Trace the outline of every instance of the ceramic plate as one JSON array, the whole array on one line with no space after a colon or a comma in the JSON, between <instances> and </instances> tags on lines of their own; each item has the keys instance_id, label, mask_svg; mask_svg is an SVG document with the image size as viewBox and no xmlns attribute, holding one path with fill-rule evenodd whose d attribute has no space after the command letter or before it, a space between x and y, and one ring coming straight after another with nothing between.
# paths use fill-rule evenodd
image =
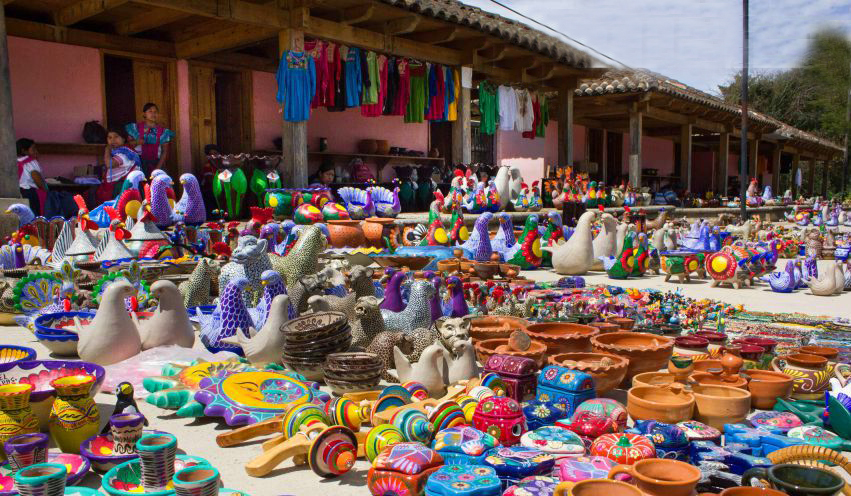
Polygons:
<instances>
[{"instance_id":1,"label":"ceramic plate","mask_svg":"<svg viewBox=\"0 0 851 496\"><path fill-rule=\"evenodd\" d=\"M35 360L4 364L0 364L0 384L20 382L33 384L34 388L30 398L31 403L39 402L55 395L55 391L50 385L51 380L69 375L89 374L96 377L95 383L90 393L91 398L99 391L105 376L104 368L94 363L78 361L46 360Z\"/></svg>"},{"instance_id":2,"label":"ceramic plate","mask_svg":"<svg viewBox=\"0 0 851 496\"><path fill-rule=\"evenodd\" d=\"M67 484L71 485L77 482L84 477L90 468L90 462L84 457L79 455L56 452L49 452L47 462L63 464L68 471ZM8 462L0 464L0 496L10 496L19 494L14 485L13 477L14 472Z\"/></svg>"}]
</instances>

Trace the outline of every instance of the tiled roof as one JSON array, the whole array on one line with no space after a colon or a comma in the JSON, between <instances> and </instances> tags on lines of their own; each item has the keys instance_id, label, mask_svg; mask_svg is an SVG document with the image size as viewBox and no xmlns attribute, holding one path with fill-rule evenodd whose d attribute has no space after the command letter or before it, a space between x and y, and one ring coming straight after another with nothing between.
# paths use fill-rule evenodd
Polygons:
<instances>
[{"instance_id":1,"label":"tiled roof","mask_svg":"<svg viewBox=\"0 0 851 496\"><path fill-rule=\"evenodd\" d=\"M595 60L588 54L571 46L555 37L543 33L529 26L454 0L382 0L384 3L471 28L501 39L508 43L516 45L549 57L560 62L576 68L589 68L594 67Z\"/></svg>"}]
</instances>

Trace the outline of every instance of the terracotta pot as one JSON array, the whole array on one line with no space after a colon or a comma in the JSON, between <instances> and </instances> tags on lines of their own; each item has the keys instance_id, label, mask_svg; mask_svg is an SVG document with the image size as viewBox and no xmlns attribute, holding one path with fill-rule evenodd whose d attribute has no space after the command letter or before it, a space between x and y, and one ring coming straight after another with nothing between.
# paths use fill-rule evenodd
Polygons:
<instances>
[{"instance_id":1,"label":"terracotta pot","mask_svg":"<svg viewBox=\"0 0 851 496\"><path fill-rule=\"evenodd\" d=\"M742 358L747 361L755 362L756 364L760 363L765 352L765 348L761 346L745 343L733 343L740 348L739 353Z\"/></svg>"},{"instance_id":2,"label":"terracotta pot","mask_svg":"<svg viewBox=\"0 0 851 496\"><path fill-rule=\"evenodd\" d=\"M676 382L677 377L673 374L669 372L647 372L638 374L631 379L631 387L648 386L664 387Z\"/></svg>"},{"instance_id":3,"label":"terracotta pot","mask_svg":"<svg viewBox=\"0 0 851 496\"><path fill-rule=\"evenodd\" d=\"M643 492L634 486L620 481L601 479L587 479L578 482L568 481L562 482L556 486L553 496L597 496L601 495L612 496L645 496Z\"/></svg>"},{"instance_id":4,"label":"terracotta pot","mask_svg":"<svg viewBox=\"0 0 851 496\"><path fill-rule=\"evenodd\" d=\"M751 393L746 390L734 387L711 385L698 385L692 387L692 393L695 399L695 406L694 419L721 430L726 423L740 423L746 419L751 407Z\"/></svg>"},{"instance_id":5,"label":"terracotta pot","mask_svg":"<svg viewBox=\"0 0 851 496\"><path fill-rule=\"evenodd\" d=\"M473 262L472 266L472 270L471 274L474 274L484 280L489 280L494 278L499 272L499 263L491 262Z\"/></svg>"},{"instance_id":6,"label":"terracotta pot","mask_svg":"<svg viewBox=\"0 0 851 496\"><path fill-rule=\"evenodd\" d=\"M376 140L376 154L383 155L388 155L390 147L388 140Z\"/></svg>"},{"instance_id":7,"label":"terracotta pot","mask_svg":"<svg viewBox=\"0 0 851 496\"><path fill-rule=\"evenodd\" d=\"M620 317L609 317L605 322L617 325L620 329L624 331L628 331L632 330L635 324L635 320L630 318Z\"/></svg>"},{"instance_id":8,"label":"terracotta pot","mask_svg":"<svg viewBox=\"0 0 851 496\"><path fill-rule=\"evenodd\" d=\"M360 153L365 154L376 154L378 146L376 140L372 139L364 139L359 141L358 145L358 149Z\"/></svg>"},{"instance_id":9,"label":"terracotta pot","mask_svg":"<svg viewBox=\"0 0 851 496\"><path fill-rule=\"evenodd\" d=\"M758 409L769 410L773 408L777 401L777 397L784 398L788 398L792 391L794 383L793 378L784 373L780 372L760 370L748 370L747 375L751 378L747 386L752 395L752 406Z\"/></svg>"},{"instance_id":10,"label":"terracotta pot","mask_svg":"<svg viewBox=\"0 0 851 496\"><path fill-rule=\"evenodd\" d=\"M331 244L334 248L357 247L364 245L366 241L364 237L364 233L360 226L360 221L356 220L329 220L327 223Z\"/></svg>"},{"instance_id":11,"label":"terracotta pot","mask_svg":"<svg viewBox=\"0 0 851 496\"><path fill-rule=\"evenodd\" d=\"M709 344L708 340L697 336L689 335L691 336L679 336L674 339L674 345L673 356L687 356L692 357L695 361L709 358L708 344Z\"/></svg>"},{"instance_id":12,"label":"terracotta pot","mask_svg":"<svg viewBox=\"0 0 851 496\"><path fill-rule=\"evenodd\" d=\"M777 341L771 339L753 336L749 336L751 337L746 337L735 340L734 343L744 343L759 346L764 348L766 353L774 353L774 350L778 343Z\"/></svg>"},{"instance_id":13,"label":"terracotta pot","mask_svg":"<svg viewBox=\"0 0 851 496\"><path fill-rule=\"evenodd\" d=\"M685 391L680 384L672 384L664 387L648 386L633 387L628 391L627 402L627 410L631 418L635 420L655 420L667 423L675 423L691 419L695 408L695 397L690 393Z\"/></svg>"},{"instance_id":14,"label":"terracotta pot","mask_svg":"<svg viewBox=\"0 0 851 496\"><path fill-rule=\"evenodd\" d=\"M608 478L612 479L618 474L629 474L638 488L648 496L692 496L701 477L701 470L687 463L671 459L651 458L638 461L633 466L621 465L614 467L609 471Z\"/></svg>"},{"instance_id":15,"label":"terracotta pot","mask_svg":"<svg viewBox=\"0 0 851 496\"><path fill-rule=\"evenodd\" d=\"M725 375L722 369L713 369L713 372L695 372L690 377L694 382L700 385L716 385L734 387L742 389L748 389L748 381L743 377L739 375Z\"/></svg>"},{"instance_id":16,"label":"terracotta pot","mask_svg":"<svg viewBox=\"0 0 851 496\"><path fill-rule=\"evenodd\" d=\"M821 356L801 353L795 353L782 357L778 357L772 360L771 365L773 371L785 373L794 379L794 385L792 395L793 399L822 399L824 392L829 388L829 380L832 374L832 370L829 366L827 359Z\"/></svg>"},{"instance_id":17,"label":"terracotta pot","mask_svg":"<svg viewBox=\"0 0 851 496\"><path fill-rule=\"evenodd\" d=\"M824 357L828 360L835 360L839 354L839 350L837 348L817 346L804 346L796 349L794 352L799 353L815 355Z\"/></svg>"},{"instance_id":18,"label":"terracotta pot","mask_svg":"<svg viewBox=\"0 0 851 496\"><path fill-rule=\"evenodd\" d=\"M362 226L361 226L366 243L370 246L380 248L385 248L384 237L389 226L394 225L394 219L388 218L371 217L364 220Z\"/></svg>"},{"instance_id":19,"label":"terracotta pot","mask_svg":"<svg viewBox=\"0 0 851 496\"><path fill-rule=\"evenodd\" d=\"M598 395L615 389L626 373L629 363L628 359L620 356L607 353L563 353L549 356L548 363L582 371L590 374L595 379L595 388Z\"/></svg>"},{"instance_id":20,"label":"terracotta pot","mask_svg":"<svg viewBox=\"0 0 851 496\"><path fill-rule=\"evenodd\" d=\"M673 352L674 343L673 339L647 333L627 332L617 332L595 335L591 340L594 352L603 352L612 353L629 359L630 363L624 381L628 384L632 377L642 372L657 371L665 367Z\"/></svg>"},{"instance_id":21,"label":"terracotta pot","mask_svg":"<svg viewBox=\"0 0 851 496\"><path fill-rule=\"evenodd\" d=\"M447 272L451 274L460 270L460 262L456 259L446 259L437 261L437 267L439 272Z\"/></svg>"},{"instance_id":22,"label":"terracotta pot","mask_svg":"<svg viewBox=\"0 0 851 496\"><path fill-rule=\"evenodd\" d=\"M487 363L488 359L494 354L498 354L523 357L533 359L541 367L544 363L544 359L547 349L546 345L539 341L532 339L528 350L524 351L518 351L512 350L508 344L508 338L499 338L497 339L489 339L475 343L475 347L478 360L482 364Z\"/></svg>"},{"instance_id":23,"label":"terracotta pot","mask_svg":"<svg viewBox=\"0 0 851 496\"><path fill-rule=\"evenodd\" d=\"M708 349L710 357L713 358L720 354L720 349L727 343L727 335L723 333L712 331L699 331L694 333L694 336L700 337L706 339L708 342Z\"/></svg>"},{"instance_id":24,"label":"terracotta pot","mask_svg":"<svg viewBox=\"0 0 851 496\"><path fill-rule=\"evenodd\" d=\"M674 376L675 381L684 384L694 370L694 361L691 357L683 356L678 357L673 355L667 366L667 371Z\"/></svg>"},{"instance_id":25,"label":"terracotta pot","mask_svg":"<svg viewBox=\"0 0 851 496\"><path fill-rule=\"evenodd\" d=\"M773 489L765 488L742 486L744 487L731 487L723 490L719 496L787 496L786 493ZM701 496L707 493L703 493Z\"/></svg>"},{"instance_id":26,"label":"terracotta pot","mask_svg":"<svg viewBox=\"0 0 851 496\"><path fill-rule=\"evenodd\" d=\"M624 330L617 324L609 322L592 322L589 326L593 327L599 330L600 333L608 333L622 331Z\"/></svg>"},{"instance_id":27,"label":"terracotta pot","mask_svg":"<svg viewBox=\"0 0 851 496\"><path fill-rule=\"evenodd\" d=\"M695 361L694 366L694 372L707 372L711 369L720 369L722 368L720 359L710 359L708 360L701 360Z\"/></svg>"},{"instance_id":28,"label":"terracotta pot","mask_svg":"<svg viewBox=\"0 0 851 496\"><path fill-rule=\"evenodd\" d=\"M507 338L514 330L525 330L529 324L527 320L515 317L507 316L487 316L474 318L471 322L469 333L474 342L500 338Z\"/></svg>"},{"instance_id":29,"label":"terracotta pot","mask_svg":"<svg viewBox=\"0 0 851 496\"><path fill-rule=\"evenodd\" d=\"M531 337L540 341L547 345L548 352L549 354L591 351L591 338L599 334L599 331L593 327L579 324L563 322L550 322L546 323L538 323L529 325L526 330Z\"/></svg>"}]
</instances>

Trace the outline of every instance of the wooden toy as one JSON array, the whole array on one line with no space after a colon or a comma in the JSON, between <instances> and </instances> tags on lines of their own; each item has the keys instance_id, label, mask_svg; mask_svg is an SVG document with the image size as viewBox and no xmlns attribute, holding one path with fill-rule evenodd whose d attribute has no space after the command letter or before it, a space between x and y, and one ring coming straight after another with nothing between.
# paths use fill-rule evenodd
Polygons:
<instances>
[{"instance_id":1,"label":"wooden toy","mask_svg":"<svg viewBox=\"0 0 851 496\"><path fill-rule=\"evenodd\" d=\"M568 456L585 455L585 444L579 435L572 431L560 427L550 426L543 426L531 431L526 432L521 438L521 444L526 447L537 449L553 455L558 458Z\"/></svg>"},{"instance_id":2,"label":"wooden toy","mask_svg":"<svg viewBox=\"0 0 851 496\"><path fill-rule=\"evenodd\" d=\"M646 437L640 434L624 433L616 434L604 434L593 441L590 450L590 455L600 456L604 456L620 464L631 465L636 462L644 459L656 457L656 449L652 442Z\"/></svg>"},{"instance_id":3,"label":"wooden toy","mask_svg":"<svg viewBox=\"0 0 851 496\"><path fill-rule=\"evenodd\" d=\"M443 460L440 454L418 442L403 442L386 447L374 460L367 476L367 485L371 493L375 496L401 496L422 494L427 480L438 470L443 466Z\"/></svg>"},{"instance_id":4,"label":"wooden toy","mask_svg":"<svg viewBox=\"0 0 851 496\"><path fill-rule=\"evenodd\" d=\"M652 441L656 449L656 455L660 458L674 459L682 461L688 461L689 453L689 440L685 432L675 424L670 424L654 421L637 420L634 427L627 431L646 436Z\"/></svg>"},{"instance_id":5,"label":"wooden toy","mask_svg":"<svg viewBox=\"0 0 851 496\"><path fill-rule=\"evenodd\" d=\"M555 457L540 450L523 446L495 447L488 452L485 461L485 465L493 467L505 488L528 476L550 474L555 464Z\"/></svg>"},{"instance_id":6,"label":"wooden toy","mask_svg":"<svg viewBox=\"0 0 851 496\"><path fill-rule=\"evenodd\" d=\"M502 492L502 484L494 469L488 466L468 465L444 465L430 475L425 487L425 496L500 496Z\"/></svg>"},{"instance_id":7,"label":"wooden toy","mask_svg":"<svg viewBox=\"0 0 851 496\"><path fill-rule=\"evenodd\" d=\"M519 404L511 398L494 396L480 401L473 416L473 427L483 431L498 439L505 446L511 446L519 443L522 435L527 430L525 418Z\"/></svg>"},{"instance_id":8,"label":"wooden toy","mask_svg":"<svg viewBox=\"0 0 851 496\"><path fill-rule=\"evenodd\" d=\"M365 434L362 432L355 432L358 439L358 457L365 456L372 463L379 454L388 446L390 446L407 441L404 435L398 428L390 424L382 424L372 428Z\"/></svg>"},{"instance_id":9,"label":"wooden toy","mask_svg":"<svg viewBox=\"0 0 851 496\"><path fill-rule=\"evenodd\" d=\"M538 369L537 363L530 358L496 354L490 357L485 364L484 371L493 373L499 376L506 385L506 396L510 397L519 402L525 401L532 398L535 394L536 383L535 374Z\"/></svg>"},{"instance_id":10,"label":"wooden toy","mask_svg":"<svg viewBox=\"0 0 851 496\"><path fill-rule=\"evenodd\" d=\"M441 455L447 464L466 465L483 465L487 451L499 444L498 440L489 434L469 426L458 426L441 430L436 434L431 446Z\"/></svg>"},{"instance_id":11,"label":"wooden toy","mask_svg":"<svg viewBox=\"0 0 851 496\"><path fill-rule=\"evenodd\" d=\"M427 416L423 413L417 410L406 408L401 408L396 410L390 422L404 434L408 442L430 443L433 434L434 426L429 421Z\"/></svg>"}]
</instances>

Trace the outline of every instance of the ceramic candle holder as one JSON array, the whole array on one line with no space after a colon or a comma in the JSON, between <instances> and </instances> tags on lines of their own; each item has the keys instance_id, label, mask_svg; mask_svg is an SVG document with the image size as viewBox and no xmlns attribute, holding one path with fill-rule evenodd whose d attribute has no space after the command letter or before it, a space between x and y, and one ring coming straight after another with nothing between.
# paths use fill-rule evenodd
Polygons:
<instances>
[{"instance_id":1,"label":"ceramic candle holder","mask_svg":"<svg viewBox=\"0 0 851 496\"><path fill-rule=\"evenodd\" d=\"M153 492L165 490L174 475L174 465L177 447L177 440L174 435L165 434L151 434L142 436L136 443L136 450L140 457L141 469L141 482L146 492Z\"/></svg>"},{"instance_id":2,"label":"ceramic candle holder","mask_svg":"<svg viewBox=\"0 0 851 496\"><path fill-rule=\"evenodd\" d=\"M145 417L139 413L123 413L110 416L110 427L113 440L113 452L120 455L136 453L136 443L142 437L142 433L144 426Z\"/></svg>"},{"instance_id":3,"label":"ceramic candle holder","mask_svg":"<svg viewBox=\"0 0 851 496\"><path fill-rule=\"evenodd\" d=\"M47 462L47 456L49 440L48 435L41 433L31 433L13 437L6 441L4 445L8 460L12 468L16 471L31 465L43 463Z\"/></svg>"},{"instance_id":4,"label":"ceramic candle holder","mask_svg":"<svg viewBox=\"0 0 851 496\"><path fill-rule=\"evenodd\" d=\"M212 467L197 466L183 469L174 474L173 480L174 490L177 496L217 496L219 493L220 479L220 475L218 470Z\"/></svg>"},{"instance_id":5,"label":"ceramic candle holder","mask_svg":"<svg viewBox=\"0 0 851 496\"><path fill-rule=\"evenodd\" d=\"M14 476L15 486L21 496L64 496L67 473L66 465L54 463L42 463L27 467L18 471Z\"/></svg>"}]
</instances>

